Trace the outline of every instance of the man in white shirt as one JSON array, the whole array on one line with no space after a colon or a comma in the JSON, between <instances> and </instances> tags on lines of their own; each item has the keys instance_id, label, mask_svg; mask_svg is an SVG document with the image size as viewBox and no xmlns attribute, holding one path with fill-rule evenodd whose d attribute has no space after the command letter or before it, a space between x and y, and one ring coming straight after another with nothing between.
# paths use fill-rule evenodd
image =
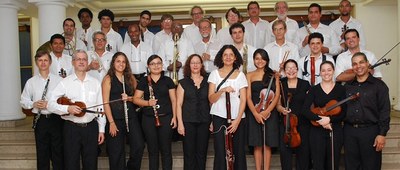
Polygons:
<instances>
[{"instance_id":1,"label":"man in white shirt","mask_svg":"<svg viewBox=\"0 0 400 170\"><path fill-rule=\"evenodd\" d=\"M147 26L151 23L151 15L150 11L146 10L145 10L140 13L139 23L140 31L140 40L145 43L146 43L152 47L152 43L154 36L154 34L148 30ZM130 36L128 35L129 27L128 30L125 34L124 43L125 44L130 44L131 42Z\"/></svg>"},{"instance_id":2,"label":"man in white shirt","mask_svg":"<svg viewBox=\"0 0 400 170\"><path fill-rule=\"evenodd\" d=\"M108 71L109 70L111 61L114 54L108 51L106 51L107 38L105 34L101 31L97 31L93 33L92 38L92 44L94 44L94 51L89 51L87 52L89 65L88 68L88 74L95 78L101 82Z\"/></svg>"},{"instance_id":3,"label":"man in white shirt","mask_svg":"<svg viewBox=\"0 0 400 170\"><path fill-rule=\"evenodd\" d=\"M261 11L259 4L255 1L250 1L252 2L248 3L247 8L248 14L250 18L242 23L244 26L246 30L245 39L246 44L250 45L256 48L261 48L265 47L265 45L271 42L272 42L271 37L271 26L269 22L260 18L259 15Z\"/></svg>"},{"instance_id":4,"label":"man in white shirt","mask_svg":"<svg viewBox=\"0 0 400 170\"><path fill-rule=\"evenodd\" d=\"M107 37L107 41L106 50L110 52L115 53L119 51L123 44L123 41L121 35L113 30L112 25L113 20L114 22L114 16L113 12L107 9L103 9L103 10L99 12L98 17L99 20L101 25L100 31L104 33Z\"/></svg>"},{"instance_id":5,"label":"man in white shirt","mask_svg":"<svg viewBox=\"0 0 400 170\"><path fill-rule=\"evenodd\" d=\"M97 169L97 164L98 145L104 143L104 135L106 120L105 116L99 116L95 113L88 112L92 111L96 112L96 108L102 111L103 106L82 110L84 109L76 105L63 105L57 103L57 99L61 97L65 97L69 99L73 102L83 102L86 106L86 108L103 103L100 82L96 79L87 74L86 70L88 66L88 57L85 51L77 50L73 57L73 64L75 72L61 81L54 89L49 104L49 109L50 111L60 115L65 120L64 127L64 159L65 169L80 169L80 158L82 155L82 166L86 169ZM82 115L82 112L87 114Z\"/></svg>"},{"instance_id":6,"label":"man in white shirt","mask_svg":"<svg viewBox=\"0 0 400 170\"><path fill-rule=\"evenodd\" d=\"M82 25L80 29L79 27L77 30L77 37L84 42L87 51L91 51L93 50L92 37L94 30L91 26L91 24L93 17L93 13L87 8L81 8L78 13L78 15L77 15Z\"/></svg>"},{"instance_id":7,"label":"man in white shirt","mask_svg":"<svg viewBox=\"0 0 400 170\"><path fill-rule=\"evenodd\" d=\"M308 55L300 58L297 63L298 63L298 77L305 80L309 81L311 86L312 86L316 85L322 81L322 79L320 76L320 66L322 62L326 61L330 61L334 64L335 63L332 57L323 54L321 50L322 50L324 41L324 36L320 33L317 32L310 34L308 38L308 44L310 48L311 53Z\"/></svg>"},{"instance_id":8,"label":"man in white shirt","mask_svg":"<svg viewBox=\"0 0 400 170\"><path fill-rule=\"evenodd\" d=\"M63 53L63 51L65 47L65 37L60 34L55 34L50 38L50 43L52 51L51 51L50 55L52 59L52 63L50 66L50 72L55 75L58 75L63 78L73 73L73 68L71 63L72 59L72 57Z\"/></svg>"},{"instance_id":9,"label":"man in white shirt","mask_svg":"<svg viewBox=\"0 0 400 170\"><path fill-rule=\"evenodd\" d=\"M78 38L77 37L75 34L76 29L75 26L75 21L70 18L68 18L63 21L63 35L65 38L65 47L63 53L71 56L74 52L75 51L79 49L84 50L86 51L87 49L83 41Z\"/></svg>"},{"instance_id":10,"label":"man in white shirt","mask_svg":"<svg viewBox=\"0 0 400 170\"><path fill-rule=\"evenodd\" d=\"M279 1L275 3L275 7L274 9L277 16L277 17L275 20L271 22L272 25L275 21L280 20L284 21L286 24L287 30L286 28L285 40L291 42L293 42L294 39L297 31L299 28L297 21L287 17L289 7L286 1ZM272 35L272 39L275 39L274 35Z\"/></svg>"},{"instance_id":11,"label":"man in white shirt","mask_svg":"<svg viewBox=\"0 0 400 170\"><path fill-rule=\"evenodd\" d=\"M272 28L275 39L275 41L266 45L264 48L268 53L270 59L269 66L272 70L274 70L278 72L283 70L283 64L286 60L291 59L295 60L296 61L300 58L298 53L298 49L296 45L286 40L285 35L287 32L287 26L285 21L281 20L277 20L272 24Z\"/></svg>"},{"instance_id":12,"label":"man in white shirt","mask_svg":"<svg viewBox=\"0 0 400 170\"><path fill-rule=\"evenodd\" d=\"M365 50L363 50L360 46L360 39L358 31L355 29L348 29L344 34L346 46L348 47L348 50L342 53L337 57L335 71L336 81L343 82L345 82L353 80L356 75L353 71L352 66L352 57L355 53L360 52L364 53L366 56L371 65L376 64L377 60L375 56L372 52ZM379 67L370 71L370 72L373 76L378 78L382 78L382 74L379 68Z\"/></svg>"},{"instance_id":13,"label":"man in white shirt","mask_svg":"<svg viewBox=\"0 0 400 170\"><path fill-rule=\"evenodd\" d=\"M322 34L324 38L324 42L321 53L328 56L335 56L341 53L343 49L342 48L339 43L339 36L328 26L321 23L320 22L322 15L321 11L322 9L320 5L313 2L308 8L308 14L309 24L299 29L296 34L296 37L293 43L297 45L299 49L299 55L304 57L310 54L310 49L308 45L308 37L310 33L318 32Z\"/></svg>"},{"instance_id":14,"label":"man in white shirt","mask_svg":"<svg viewBox=\"0 0 400 170\"><path fill-rule=\"evenodd\" d=\"M194 47L195 53L201 56L205 70L208 74L212 71L217 68L214 64L214 59L221 47L221 43L211 35L212 26L210 21L207 19L202 19L199 23L199 30L202 37L202 40L197 43Z\"/></svg>"},{"instance_id":15,"label":"man in white shirt","mask_svg":"<svg viewBox=\"0 0 400 170\"><path fill-rule=\"evenodd\" d=\"M222 28L217 32L217 38L218 40L222 45L233 44L233 41L231 36L229 32L229 29L231 25L240 21L241 16L239 11L234 7L232 7L226 12L225 17L229 25L229 26Z\"/></svg>"},{"instance_id":16,"label":"man in white shirt","mask_svg":"<svg viewBox=\"0 0 400 170\"><path fill-rule=\"evenodd\" d=\"M345 48L346 42L345 44L344 36L344 32L348 29L355 29L358 31L360 39L360 47L361 49L365 49L366 43L363 29L361 23L350 15L352 10L352 6L350 1L348 0L343 0L339 3L339 7L340 17L331 23L330 23L329 27L331 27L339 36L340 34L340 42L342 47Z\"/></svg>"},{"instance_id":17,"label":"man in white shirt","mask_svg":"<svg viewBox=\"0 0 400 170\"><path fill-rule=\"evenodd\" d=\"M192 18L193 23L185 28L183 32L182 37L183 37L191 42L193 47L198 42L200 42L202 38L202 37L199 32L199 28L198 28L200 20L203 19L204 15L204 10L199 6L193 6L191 9L190 14ZM212 29L211 35L215 37L216 35L216 33L214 29Z\"/></svg>"},{"instance_id":18,"label":"man in white shirt","mask_svg":"<svg viewBox=\"0 0 400 170\"><path fill-rule=\"evenodd\" d=\"M165 43L164 42L168 40L172 40L172 35L171 31L172 23L174 19L172 15L168 14L163 14L161 18L161 26L162 30L160 32L156 33L153 40L152 49L154 52L158 52L160 48L161 45Z\"/></svg>"},{"instance_id":19,"label":"man in white shirt","mask_svg":"<svg viewBox=\"0 0 400 170\"><path fill-rule=\"evenodd\" d=\"M245 28L241 23L234 23L230 28L230 33L233 40L233 44L237 49L241 55L241 56L243 60L243 64L241 68L241 71L245 74L252 71L256 70L253 59L253 55L256 49L252 46L247 44L244 42Z\"/></svg>"},{"instance_id":20,"label":"man in white shirt","mask_svg":"<svg viewBox=\"0 0 400 170\"><path fill-rule=\"evenodd\" d=\"M47 110L48 103L48 99L50 99L52 91L62 79L58 76L50 73L49 69L52 62L50 55L45 51L38 51L35 56L35 63L38 68L39 74L34 76L27 81L22 92L20 103L24 109L32 109L32 111L35 115L33 125L35 136L36 147L37 169L50 169L50 161L51 161L53 169L63 169L63 140L62 142L63 134L63 121L59 115L54 114Z\"/></svg>"},{"instance_id":21,"label":"man in white shirt","mask_svg":"<svg viewBox=\"0 0 400 170\"><path fill-rule=\"evenodd\" d=\"M122 47L121 52L123 52L127 57L131 67L132 72L137 80L141 80L141 78L145 76L146 72L147 59L153 54L151 46L149 46L149 44L143 42L140 38L140 30L139 25L135 24L133 24L128 27L128 33L130 41L129 43L125 43Z\"/></svg>"},{"instance_id":22,"label":"man in white shirt","mask_svg":"<svg viewBox=\"0 0 400 170\"><path fill-rule=\"evenodd\" d=\"M165 41L165 43L161 45L158 55L162 58L163 62L163 69L166 70L165 73L166 76L169 76L175 81L180 79L183 78L183 69L180 68L184 65L181 63L185 63L187 58L192 54L194 54L194 51L192 43L187 39L182 36L183 28L181 23L176 21L174 21L172 25L172 32L171 32L174 37L173 39ZM176 60L176 69L178 74L176 78L173 74L173 66L174 58L177 57Z\"/></svg>"}]
</instances>

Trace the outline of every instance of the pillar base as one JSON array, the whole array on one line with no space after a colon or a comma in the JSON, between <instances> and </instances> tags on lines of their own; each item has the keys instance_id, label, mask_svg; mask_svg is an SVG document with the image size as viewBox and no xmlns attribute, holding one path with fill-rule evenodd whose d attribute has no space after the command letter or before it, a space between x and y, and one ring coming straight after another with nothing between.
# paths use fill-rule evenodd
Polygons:
<instances>
[{"instance_id":1,"label":"pillar base","mask_svg":"<svg viewBox=\"0 0 400 170\"><path fill-rule=\"evenodd\" d=\"M0 116L0 122L4 121L17 120L18 120L26 118L26 115L22 113L18 113L20 112L16 113L1 113Z\"/></svg>"}]
</instances>

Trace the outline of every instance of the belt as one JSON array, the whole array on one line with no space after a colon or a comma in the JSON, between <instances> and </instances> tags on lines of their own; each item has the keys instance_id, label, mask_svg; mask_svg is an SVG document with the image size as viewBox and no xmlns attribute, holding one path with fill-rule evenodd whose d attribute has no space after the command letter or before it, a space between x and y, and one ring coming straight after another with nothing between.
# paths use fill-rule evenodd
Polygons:
<instances>
[{"instance_id":1,"label":"belt","mask_svg":"<svg viewBox=\"0 0 400 170\"><path fill-rule=\"evenodd\" d=\"M376 125L377 124L365 123L346 123L346 125L348 125L354 128L364 128Z\"/></svg>"},{"instance_id":2,"label":"belt","mask_svg":"<svg viewBox=\"0 0 400 170\"><path fill-rule=\"evenodd\" d=\"M51 118L56 116L57 115L51 113L49 114L40 114L40 118ZM39 116L39 114L38 114L34 116Z\"/></svg>"},{"instance_id":3,"label":"belt","mask_svg":"<svg viewBox=\"0 0 400 170\"><path fill-rule=\"evenodd\" d=\"M81 127L87 127L91 122L92 124L93 120L89 122L85 123L76 123L72 121L68 120L67 122L76 126Z\"/></svg>"}]
</instances>

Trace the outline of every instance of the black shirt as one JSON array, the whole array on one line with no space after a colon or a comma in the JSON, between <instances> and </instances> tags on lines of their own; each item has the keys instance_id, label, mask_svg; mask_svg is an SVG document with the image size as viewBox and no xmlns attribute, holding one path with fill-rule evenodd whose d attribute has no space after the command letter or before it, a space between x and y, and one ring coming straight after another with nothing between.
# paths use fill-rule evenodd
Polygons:
<instances>
[{"instance_id":1,"label":"black shirt","mask_svg":"<svg viewBox=\"0 0 400 170\"><path fill-rule=\"evenodd\" d=\"M203 79L200 85L200 89L199 87L198 89L194 82L190 77L185 77L179 81L180 84L184 90L184 97L182 107L182 118L184 122L193 122L197 123L204 122L210 122L211 117L209 111L210 113L210 106L208 98L208 92L209 86L207 82L208 78L209 77L203 77Z\"/></svg>"},{"instance_id":2,"label":"black shirt","mask_svg":"<svg viewBox=\"0 0 400 170\"><path fill-rule=\"evenodd\" d=\"M115 75L109 78L111 78L111 85L110 92L109 101L120 99L123 92L123 88L122 81L121 83ZM117 102L111 103L110 102L110 106L112 113L114 119L125 119L124 105L122 100ZM128 113L128 117L131 118L134 116L135 112L135 107L133 103L131 102L125 102L127 103ZM132 96L134 91L125 81L125 92L130 96Z\"/></svg>"},{"instance_id":3,"label":"black shirt","mask_svg":"<svg viewBox=\"0 0 400 170\"><path fill-rule=\"evenodd\" d=\"M287 94L290 93L292 94L292 98L289 104L289 106L293 114L295 114L298 118L299 125L302 125L309 124L309 121L301 114L305 100L307 92L308 92L311 86L310 86L309 82L301 79L297 78L297 83L296 88L288 88L288 79L286 78L282 78L281 83L282 83L283 91L284 94L281 95L285 96L285 102L284 100L283 102L283 97L281 97L282 101L282 106L286 108L287 97L288 99Z\"/></svg>"},{"instance_id":4,"label":"black shirt","mask_svg":"<svg viewBox=\"0 0 400 170\"><path fill-rule=\"evenodd\" d=\"M355 94L359 92L360 96L358 99L348 102L348 107L347 114L345 120L346 123L355 124L376 124L380 126L379 135L387 136L386 135L389 129L390 116L390 112L391 108L390 105L389 90L386 84L381 80L369 75L366 81L360 83L355 79L347 83L346 84L346 95L349 96Z\"/></svg>"},{"instance_id":5,"label":"black shirt","mask_svg":"<svg viewBox=\"0 0 400 170\"><path fill-rule=\"evenodd\" d=\"M318 115L311 112L310 108L313 103L314 107L318 107L323 108L329 101L334 100L338 101L338 102L344 99L345 97L345 93L346 93L345 89L342 85L338 84L336 84L329 94L326 94L323 90L321 86L321 84L317 84L317 85L312 87L307 95L306 99L304 104L303 111L304 116L310 120L314 120L315 121L320 120L319 116ZM342 108L341 112L337 115L333 116L329 116L330 118L330 122L336 124L340 123L343 119L345 116L346 105L344 104L340 106Z\"/></svg>"},{"instance_id":6,"label":"black shirt","mask_svg":"<svg viewBox=\"0 0 400 170\"><path fill-rule=\"evenodd\" d=\"M157 82L154 82L151 78L152 84L152 86L155 98L158 100L157 103L160 107L157 112L161 115L172 114L172 105L169 94L169 90L175 88L175 84L173 83L172 79L168 77L161 74L161 76ZM137 89L144 92L144 100L149 100L150 95L149 90L149 88L147 78L149 76L146 76L142 78L138 84ZM150 116L154 116L154 112L152 107L143 107L142 111L144 115Z\"/></svg>"}]
</instances>

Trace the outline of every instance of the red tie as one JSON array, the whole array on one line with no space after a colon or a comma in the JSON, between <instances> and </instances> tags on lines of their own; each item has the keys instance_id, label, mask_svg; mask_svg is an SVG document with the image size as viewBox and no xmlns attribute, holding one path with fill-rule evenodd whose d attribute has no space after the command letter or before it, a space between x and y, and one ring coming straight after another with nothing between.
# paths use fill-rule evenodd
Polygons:
<instances>
[{"instance_id":1,"label":"red tie","mask_svg":"<svg viewBox=\"0 0 400 170\"><path fill-rule=\"evenodd\" d=\"M312 86L315 85L315 57L311 57L310 55L310 57L311 61L310 59L311 67L310 65L311 69L311 84Z\"/></svg>"}]
</instances>

